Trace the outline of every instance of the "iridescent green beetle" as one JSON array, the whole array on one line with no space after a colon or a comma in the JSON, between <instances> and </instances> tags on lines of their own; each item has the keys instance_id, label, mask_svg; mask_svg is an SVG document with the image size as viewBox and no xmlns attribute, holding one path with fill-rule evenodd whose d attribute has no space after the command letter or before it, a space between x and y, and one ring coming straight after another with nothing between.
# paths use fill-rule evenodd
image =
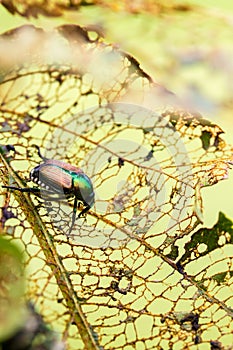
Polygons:
<instances>
[{"instance_id":1,"label":"iridescent green beetle","mask_svg":"<svg viewBox=\"0 0 233 350\"><path fill-rule=\"evenodd\" d=\"M40 149L37 145L38 154L44 162L31 170L30 175L30 180L37 184L40 187L26 188L21 188L10 186L2 186L2 187L23 192L29 192L34 194L37 196L51 200L55 199L52 195L56 195L56 199L62 198L62 196L68 198L74 197L72 221L69 233L71 232L75 222L78 202L82 202L85 206L78 216L78 219L85 214L91 208L94 203L94 198L95 196L92 183L90 179L81 169L62 161L46 158L41 155Z\"/></svg>"}]
</instances>

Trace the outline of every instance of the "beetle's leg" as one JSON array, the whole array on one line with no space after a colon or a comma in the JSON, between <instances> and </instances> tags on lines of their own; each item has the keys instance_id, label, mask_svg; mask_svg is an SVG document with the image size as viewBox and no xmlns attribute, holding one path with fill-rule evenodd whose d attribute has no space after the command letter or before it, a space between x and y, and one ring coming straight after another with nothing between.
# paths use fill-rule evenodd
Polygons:
<instances>
[{"instance_id":1,"label":"beetle's leg","mask_svg":"<svg viewBox=\"0 0 233 350\"><path fill-rule=\"evenodd\" d=\"M73 208L72 221L71 226L69 230L69 234L70 234L73 228L75 222L77 209L77 205L78 201L76 197L75 196Z\"/></svg>"},{"instance_id":2,"label":"beetle's leg","mask_svg":"<svg viewBox=\"0 0 233 350\"><path fill-rule=\"evenodd\" d=\"M55 194L51 191L50 191L35 187L29 188L22 188L11 186L3 186L1 187L13 190L18 190L16 191L31 193L42 199L45 199L45 196L47 195L47 197L46 199L49 200L49 199L53 200L53 197L48 195Z\"/></svg>"},{"instance_id":3,"label":"beetle's leg","mask_svg":"<svg viewBox=\"0 0 233 350\"><path fill-rule=\"evenodd\" d=\"M40 189L38 188L22 188L11 186L3 186L1 187L13 190L16 190L22 192L28 192L36 194L40 193Z\"/></svg>"},{"instance_id":4,"label":"beetle's leg","mask_svg":"<svg viewBox=\"0 0 233 350\"><path fill-rule=\"evenodd\" d=\"M85 213L88 212L91 207L88 205L79 213L78 217L79 219L82 215L83 217Z\"/></svg>"},{"instance_id":5,"label":"beetle's leg","mask_svg":"<svg viewBox=\"0 0 233 350\"><path fill-rule=\"evenodd\" d=\"M36 148L38 152L39 157L43 160L45 161L49 159L43 156L42 155L40 149L41 148L37 145L34 145Z\"/></svg>"}]
</instances>

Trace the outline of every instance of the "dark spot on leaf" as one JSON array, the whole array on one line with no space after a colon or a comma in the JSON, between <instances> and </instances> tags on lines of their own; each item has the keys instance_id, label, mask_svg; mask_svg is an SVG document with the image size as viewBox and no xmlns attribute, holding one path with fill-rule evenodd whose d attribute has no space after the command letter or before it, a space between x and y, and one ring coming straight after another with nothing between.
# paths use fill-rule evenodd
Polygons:
<instances>
[{"instance_id":1,"label":"dark spot on leaf","mask_svg":"<svg viewBox=\"0 0 233 350\"><path fill-rule=\"evenodd\" d=\"M143 133L145 134L149 133L153 131L153 128L147 127L149 128L143 128Z\"/></svg>"},{"instance_id":2,"label":"dark spot on leaf","mask_svg":"<svg viewBox=\"0 0 233 350\"><path fill-rule=\"evenodd\" d=\"M12 145L6 145L6 148L8 152L10 151L14 151L15 153L15 147Z\"/></svg>"},{"instance_id":3,"label":"dark spot on leaf","mask_svg":"<svg viewBox=\"0 0 233 350\"><path fill-rule=\"evenodd\" d=\"M222 346L222 344L218 341L210 341L211 349L212 350L219 350L223 349Z\"/></svg>"},{"instance_id":4,"label":"dark spot on leaf","mask_svg":"<svg viewBox=\"0 0 233 350\"><path fill-rule=\"evenodd\" d=\"M194 344L199 344L201 341L200 336L198 335L196 335L194 339Z\"/></svg>"},{"instance_id":5,"label":"dark spot on leaf","mask_svg":"<svg viewBox=\"0 0 233 350\"><path fill-rule=\"evenodd\" d=\"M218 243L219 238L223 233L228 232L230 238L228 243L231 244L233 243L233 234L232 221L227 218L224 214L220 212L219 215L218 222L212 228L208 228L200 229L192 235L192 240L185 245L185 253L180 260L183 264L189 262L192 254L202 242L206 245L206 249L203 253L199 252L199 256L205 255L210 252L220 247Z\"/></svg>"},{"instance_id":6,"label":"dark spot on leaf","mask_svg":"<svg viewBox=\"0 0 233 350\"><path fill-rule=\"evenodd\" d=\"M204 150L207 150L210 146L210 142L212 135L209 131L204 130L203 132L202 130L202 136L201 134L200 138L202 142L202 146Z\"/></svg>"},{"instance_id":7,"label":"dark spot on leaf","mask_svg":"<svg viewBox=\"0 0 233 350\"><path fill-rule=\"evenodd\" d=\"M39 102L43 102L44 101L44 97L39 93L37 93L37 99Z\"/></svg>"},{"instance_id":8,"label":"dark spot on leaf","mask_svg":"<svg viewBox=\"0 0 233 350\"><path fill-rule=\"evenodd\" d=\"M124 164L124 160L122 158L118 158L118 166L121 168Z\"/></svg>"},{"instance_id":9,"label":"dark spot on leaf","mask_svg":"<svg viewBox=\"0 0 233 350\"><path fill-rule=\"evenodd\" d=\"M110 287L114 290L120 293L121 294L125 295L127 294L127 290L125 289L120 288L119 286L119 282L115 281L112 281Z\"/></svg>"},{"instance_id":10,"label":"dark spot on leaf","mask_svg":"<svg viewBox=\"0 0 233 350\"><path fill-rule=\"evenodd\" d=\"M221 145L221 137L220 139L219 134L221 134L221 132L219 132L216 136L214 140L214 145L218 150L220 143Z\"/></svg>"},{"instance_id":11,"label":"dark spot on leaf","mask_svg":"<svg viewBox=\"0 0 233 350\"><path fill-rule=\"evenodd\" d=\"M178 255L178 247L173 245L172 244L171 251L167 256L168 257L172 260L174 261L176 259Z\"/></svg>"},{"instance_id":12,"label":"dark spot on leaf","mask_svg":"<svg viewBox=\"0 0 233 350\"><path fill-rule=\"evenodd\" d=\"M0 145L0 153L4 155L10 152L11 151L15 152L15 147L12 145Z\"/></svg>"},{"instance_id":13,"label":"dark spot on leaf","mask_svg":"<svg viewBox=\"0 0 233 350\"><path fill-rule=\"evenodd\" d=\"M160 321L162 324L165 323L165 317L163 316L162 315Z\"/></svg>"},{"instance_id":14,"label":"dark spot on leaf","mask_svg":"<svg viewBox=\"0 0 233 350\"><path fill-rule=\"evenodd\" d=\"M224 282L225 278L227 274L227 272L223 272L223 273L216 274L212 277L217 283L219 285Z\"/></svg>"},{"instance_id":15,"label":"dark spot on leaf","mask_svg":"<svg viewBox=\"0 0 233 350\"><path fill-rule=\"evenodd\" d=\"M144 161L149 161L153 156L154 150L152 150L154 149L150 150L146 157L145 156Z\"/></svg>"},{"instance_id":16,"label":"dark spot on leaf","mask_svg":"<svg viewBox=\"0 0 233 350\"><path fill-rule=\"evenodd\" d=\"M24 123L17 122L17 127L19 135L20 134L24 132L28 132L26 131L30 130L30 128L28 124Z\"/></svg>"},{"instance_id":17,"label":"dark spot on leaf","mask_svg":"<svg viewBox=\"0 0 233 350\"><path fill-rule=\"evenodd\" d=\"M8 210L8 208L7 207L3 207L2 210L2 216L0 220L1 224L1 225L3 228L5 224L8 219L14 218L16 217L14 213L12 211Z\"/></svg>"},{"instance_id":18,"label":"dark spot on leaf","mask_svg":"<svg viewBox=\"0 0 233 350\"><path fill-rule=\"evenodd\" d=\"M199 322L199 315L194 313L189 313L191 314L188 314L180 320L181 325L182 324L190 322L192 326L192 330L195 331L197 331L198 330L200 326L198 322Z\"/></svg>"},{"instance_id":19,"label":"dark spot on leaf","mask_svg":"<svg viewBox=\"0 0 233 350\"><path fill-rule=\"evenodd\" d=\"M179 260L176 264L178 271L182 274L184 274L184 269Z\"/></svg>"}]
</instances>

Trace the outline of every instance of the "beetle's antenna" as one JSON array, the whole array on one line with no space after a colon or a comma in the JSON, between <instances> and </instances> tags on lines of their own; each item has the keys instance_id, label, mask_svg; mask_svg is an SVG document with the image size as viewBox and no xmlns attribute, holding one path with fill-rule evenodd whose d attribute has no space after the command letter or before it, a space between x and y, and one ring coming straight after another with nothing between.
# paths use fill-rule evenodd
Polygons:
<instances>
[{"instance_id":1,"label":"beetle's antenna","mask_svg":"<svg viewBox=\"0 0 233 350\"><path fill-rule=\"evenodd\" d=\"M45 157L41 154L40 147L38 145L34 145L36 148L38 152L39 157L43 160L45 161L49 159L50 158Z\"/></svg>"}]
</instances>

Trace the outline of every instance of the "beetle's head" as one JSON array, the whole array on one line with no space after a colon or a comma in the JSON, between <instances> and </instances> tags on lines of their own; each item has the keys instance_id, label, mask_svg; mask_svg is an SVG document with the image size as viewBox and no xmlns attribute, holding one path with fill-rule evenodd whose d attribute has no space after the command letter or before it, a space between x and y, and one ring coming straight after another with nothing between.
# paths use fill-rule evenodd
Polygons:
<instances>
[{"instance_id":1,"label":"beetle's head","mask_svg":"<svg viewBox=\"0 0 233 350\"><path fill-rule=\"evenodd\" d=\"M80 173L74 180L74 186L76 190L76 193L78 193L78 197L80 197L79 199L83 200L84 203L89 206L93 206L94 202L95 195L92 183L89 177L83 173Z\"/></svg>"}]
</instances>

